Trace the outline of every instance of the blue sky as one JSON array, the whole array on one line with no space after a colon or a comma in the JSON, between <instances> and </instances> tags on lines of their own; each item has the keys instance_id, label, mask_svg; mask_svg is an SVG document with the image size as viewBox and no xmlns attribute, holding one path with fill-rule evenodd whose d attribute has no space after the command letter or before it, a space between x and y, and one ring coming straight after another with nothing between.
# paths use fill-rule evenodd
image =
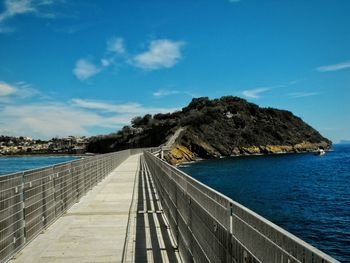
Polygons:
<instances>
[{"instance_id":1,"label":"blue sky","mask_svg":"<svg viewBox=\"0 0 350 263\"><path fill-rule=\"evenodd\" d=\"M291 0L287 1L231 0L126 1L0 0L0 134L17 135L27 135L37 138L50 138L56 136L105 134L119 129L130 122L131 117L148 113L169 112L187 105L193 97L205 96L216 98L225 95L237 95L259 105L290 110L335 142L350 137L350 0Z\"/></svg>"}]
</instances>

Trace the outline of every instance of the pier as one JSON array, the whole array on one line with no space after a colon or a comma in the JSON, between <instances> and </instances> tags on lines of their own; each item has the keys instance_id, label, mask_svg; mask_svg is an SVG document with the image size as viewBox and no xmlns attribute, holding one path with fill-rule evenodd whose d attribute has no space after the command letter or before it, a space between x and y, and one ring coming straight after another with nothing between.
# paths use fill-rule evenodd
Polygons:
<instances>
[{"instance_id":1,"label":"pier","mask_svg":"<svg viewBox=\"0 0 350 263\"><path fill-rule=\"evenodd\" d=\"M248 209L194 179L162 160L162 149L136 149L84 158L80 160L0 177L0 262L24 262L28 263L45 262L280 262L339 262Z\"/></svg>"}]
</instances>

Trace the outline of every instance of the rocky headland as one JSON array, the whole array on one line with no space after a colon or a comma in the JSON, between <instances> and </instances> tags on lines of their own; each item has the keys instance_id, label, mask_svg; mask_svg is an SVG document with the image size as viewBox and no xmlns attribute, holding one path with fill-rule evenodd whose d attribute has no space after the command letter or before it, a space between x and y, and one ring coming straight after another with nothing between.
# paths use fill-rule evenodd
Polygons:
<instances>
[{"instance_id":1,"label":"rocky headland","mask_svg":"<svg viewBox=\"0 0 350 263\"><path fill-rule=\"evenodd\" d=\"M328 149L331 145L331 141L324 137L300 118L294 115L289 111L270 108L263 108L238 97L227 96L211 100L206 97L193 99L190 104L179 111L173 113L149 115L133 118L131 127L126 125L120 132L107 135L92 137L87 148L89 152L103 153L130 148L147 147L152 147L163 145L169 149L165 155L166 160L172 164L176 164L201 159L216 158L226 156L253 155L260 154L294 153L317 150L319 148Z\"/></svg>"}]
</instances>

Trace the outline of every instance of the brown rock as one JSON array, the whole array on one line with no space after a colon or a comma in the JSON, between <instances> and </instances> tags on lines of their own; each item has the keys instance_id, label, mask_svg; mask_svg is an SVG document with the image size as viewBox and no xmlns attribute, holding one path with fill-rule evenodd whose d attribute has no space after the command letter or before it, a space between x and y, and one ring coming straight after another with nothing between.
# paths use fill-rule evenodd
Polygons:
<instances>
[{"instance_id":1,"label":"brown rock","mask_svg":"<svg viewBox=\"0 0 350 263\"><path fill-rule=\"evenodd\" d=\"M260 148L256 146L251 146L247 147L243 147L241 148L245 154L260 154L261 152Z\"/></svg>"},{"instance_id":2,"label":"brown rock","mask_svg":"<svg viewBox=\"0 0 350 263\"><path fill-rule=\"evenodd\" d=\"M171 149L165 156L165 159L170 163L173 165L176 165L184 162L193 161L195 160L195 155L186 147L182 145L176 144Z\"/></svg>"},{"instance_id":3,"label":"brown rock","mask_svg":"<svg viewBox=\"0 0 350 263\"><path fill-rule=\"evenodd\" d=\"M232 155L236 156L240 155L240 149L238 147L234 147L234 149L232 151Z\"/></svg>"}]
</instances>

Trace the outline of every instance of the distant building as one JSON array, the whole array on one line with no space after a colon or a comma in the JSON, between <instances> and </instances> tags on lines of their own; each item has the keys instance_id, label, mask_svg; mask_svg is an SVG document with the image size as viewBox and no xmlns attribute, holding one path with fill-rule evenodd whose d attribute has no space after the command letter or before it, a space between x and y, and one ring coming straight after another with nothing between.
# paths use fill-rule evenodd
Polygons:
<instances>
[{"instance_id":1,"label":"distant building","mask_svg":"<svg viewBox=\"0 0 350 263\"><path fill-rule=\"evenodd\" d=\"M85 153L85 150L88 143L88 139L84 136L80 137L76 136L71 136L64 138L53 138L49 141L35 140L33 138L25 136L16 137L6 136L0 136L0 154L6 154L45 153L67 153L72 154L76 153L80 154Z\"/></svg>"}]
</instances>

